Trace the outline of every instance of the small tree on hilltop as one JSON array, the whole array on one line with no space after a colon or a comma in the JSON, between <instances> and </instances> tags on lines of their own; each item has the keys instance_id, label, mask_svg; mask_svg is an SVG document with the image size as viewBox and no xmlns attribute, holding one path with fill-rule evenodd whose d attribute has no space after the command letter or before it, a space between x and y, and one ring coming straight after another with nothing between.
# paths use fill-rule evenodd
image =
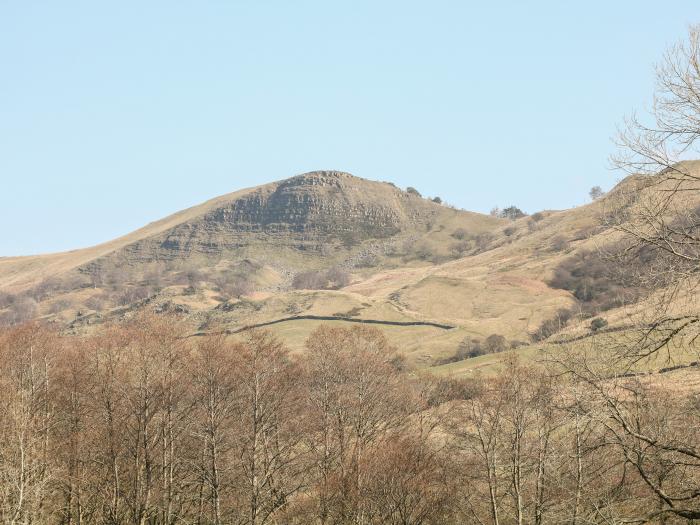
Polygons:
<instances>
[{"instance_id":1,"label":"small tree on hilltop","mask_svg":"<svg viewBox=\"0 0 700 525\"><path fill-rule=\"evenodd\" d=\"M589 194L590 198L594 201L597 200L602 197L605 193L601 188L600 186L595 186L590 189Z\"/></svg>"},{"instance_id":2,"label":"small tree on hilltop","mask_svg":"<svg viewBox=\"0 0 700 525\"><path fill-rule=\"evenodd\" d=\"M406 192L412 195L414 195L420 197L422 196L419 191L414 188L409 186L409 187L406 188Z\"/></svg>"},{"instance_id":3,"label":"small tree on hilltop","mask_svg":"<svg viewBox=\"0 0 700 525\"><path fill-rule=\"evenodd\" d=\"M500 213L500 217L510 219L515 220L523 217L527 215L522 210L515 206L513 205L503 209Z\"/></svg>"}]
</instances>

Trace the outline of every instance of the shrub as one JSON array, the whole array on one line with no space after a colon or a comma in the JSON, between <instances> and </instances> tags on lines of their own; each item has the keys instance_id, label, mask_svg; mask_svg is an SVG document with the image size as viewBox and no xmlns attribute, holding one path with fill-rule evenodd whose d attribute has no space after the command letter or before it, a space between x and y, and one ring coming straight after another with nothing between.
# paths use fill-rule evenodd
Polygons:
<instances>
[{"instance_id":1,"label":"shrub","mask_svg":"<svg viewBox=\"0 0 700 525\"><path fill-rule=\"evenodd\" d=\"M456 350L453 354L436 361L432 366L438 366L451 363L456 362L486 354L486 350L482 347L479 339L475 339L465 338L458 346Z\"/></svg>"},{"instance_id":2,"label":"shrub","mask_svg":"<svg viewBox=\"0 0 700 525\"><path fill-rule=\"evenodd\" d=\"M465 240L452 244L450 248L451 252L454 257L460 257L470 250L472 246L472 242Z\"/></svg>"},{"instance_id":3,"label":"shrub","mask_svg":"<svg viewBox=\"0 0 700 525\"><path fill-rule=\"evenodd\" d=\"M432 202L439 204L442 204L443 201L442 200L439 196L437 196L432 199Z\"/></svg>"},{"instance_id":4,"label":"shrub","mask_svg":"<svg viewBox=\"0 0 700 525\"><path fill-rule=\"evenodd\" d=\"M511 220L515 220L527 216L522 210L512 204L511 206L507 207L500 211L499 216L502 218L506 218Z\"/></svg>"},{"instance_id":5,"label":"shrub","mask_svg":"<svg viewBox=\"0 0 700 525\"><path fill-rule=\"evenodd\" d=\"M126 306L145 299L149 297L151 293L150 287L142 286L128 286L121 290L121 292L117 293L114 298L115 303L121 306Z\"/></svg>"},{"instance_id":6,"label":"shrub","mask_svg":"<svg viewBox=\"0 0 700 525\"><path fill-rule=\"evenodd\" d=\"M508 349L508 344L504 336L497 334L493 334L488 336L484 342L484 348L487 353L499 353L504 351Z\"/></svg>"},{"instance_id":7,"label":"shrub","mask_svg":"<svg viewBox=\"0 0 700 525\"><path fill-rule=\"evenodd\" d=\"M592 332L596 332L601 329L602 329L608 325L608 321L606 319L599 317L593 318L590 324L590 329Z\"/></svg>"},{"instance_id":8,"label":"shrub","mask_svg":"<svg viewBox=\"0 0 700 525\"><path fill-rule=\"evenodd\" d=\"M433 381L427 397L427 406L436 407L449 401L466 400L472 399L480 393L479 383L473 379L467 378L440 378Z\"/></svg>"},{"instance_id":9,"label":"shrub","mask_svg":"<svg viewBox=\"0 0 700 525\"><path fill-rule=\"evenodd\" d=\"M50 277L45 279L32 288L28 293L31 297L37 301L41 301L47 298L61 289L61 282L56 278Z\"/></svg>"},{"instance_id":10,"label":"shrub","mask_svg":"<svg viewBox=\"0 0 700 525\"><path fill-rule=\"evenodd\" d=\"M600 225L591 225L583 228L575 232L572 240L576 241L580 240L584 240L589 238L594 235L595 235L601 231Z\"/></svg>"},{"instance_id":11,"label":"shrub","mask_svg":"<svg viewBox=\"0 0 700 525\"><path fill-rule=\"evenodd\" d=\"M528 228L531 233L539 228L539 224L545 217L542 212L537 212L531 215L527 223Z\"/></svg>"},{"instance_id":12,"label":"shrub","mask_svg":"<svg viewBox=\"0 0 700 525\"><path fill-rule=\"evenodd\" d=\"M474 358L487 353L485 349L482 345L480 339L470 339L466 338L468 339L463 340L458 349L458 355L462 355L465 356L461 359L470 358Z\"/></svg>"},{"instance_id":13,"label":"shrub","mask_svg":"<svg viewBox=\"0 0 700 525\"><path fill-rule=\"evenodd\" d=\"M163 278L163 271L161 266L157 265L148 269L145 273L143 277L143 281L145 285L158 289L162 288Z\"/></svg>"},{"instance_id":14,"label":"shrub","mask_svg":"<svg viewBox=\"0 0 700 525\"><path fill-rule=\"evenodd\" d=\"M9 307L14 302L16 298L15 295L11 294L7 292L0 292L0 309L3 309Z\"/></svg>"},{"instance_id":15,"label":"shrub","mask_svg":"<svg viewBox=\"0 0 700 525\"><path fill-rule=\"evenodd\" d=\"M370 268L378 266L381 262L379 255L370 252L360 257L356 264L357 267L364 268Z\"/></svg>"},{"instance_id":16,"label":"shrub","mask_svg":"<svg viewBox=\"0 0 700 525\"><path fill-rule=\"evenodd\" d=\"M109 299L108 295L105 293L101 293L90 297L84 301L84 305L88 308L95 311L102 311Z\"/></svg>"},{"instance_id":17,"label":"shrub","mask_svg":"<svg viewBox=\"0 0 700 525\"><path fill-rule=\"evenodd\" d=\"M518 229L514 226L507 226L503 231L504 234L509 237L513 235L517 230Z\"/></svg>"},{"instance_id":18,"label":"shrub","mask_svg":"<svg viewBox=\"0 0 700 525\"><path fill-rule=\"evenodd\" d=\"M232 271L226 271L216 275L211 279L220 294L224 299L239 298L244 295L251 294L254 288L252 284L245 275L245 271L234 272Z\"/></svg>"},{"instance_id":19,"label":"shrub","mask_svg":"<svg viewBox=\"0 0 700 525\"><path fill-rule=\"evenodd\" d=\"M581 303L584 313L591 315L637 300L642 294L643 290L638 285L632 286L627 281L627 276L615 270L615 265L608 261L597 251L581 251L563 261L556 269L553 277L548 283L551 287L570 291ZM634 264L640 265L651 264L641 255ZM628 267L627 272L633 272L635 267Z\"/></svg>"},{"instance_id":20,"label":"shrub","mask_svg":"<svg viewBox=\"0 0 700 525\"><path fill-rule=\"evenodd\" d=\"M199 270L195 269L190 269L185 272L185 278L188 285L193 288L196 288L197 286L204 278L203 274Z\"/></svg>"},{"instance_id":21,"label":"shrub","mask_svg":"<svg viewBox=\"0 0 700 525\"><path fill-rule=\"evenodd\" d=\"M474 240L476 247L477 252L482 252L487 250L495 238L495 235L489 232L485 232L477 235Z\"/></svg>"},{"instance_id":22,"label":"shrub","mask_svg":"<svg viewBox=\"0 0 700 525\"><path fill-rule=\"evenodd\" d=\"M72 307L74 303L70 300L66 299L58 299L50 304L48 309L48 313L53 314L57 314Z\"/></svg>"},{"instance_id":23,"label":"shrub","mask_svg":"<svg viewBox=\"0 0 700 525\"><path fill-rule=\"evenodd\" d=\"M128 269L122 266L120 266L112 269L103 277L103 281L110 285L112 288L117 289L122 285L127 282L130 278L130 273Z\"/></svg>"},{"instance_id":24,"label":"shrub","mask_svg":"<svg viewBox=\"0 0 700 525\"><path fill-rule=\"evenodd\" d=\"M423 196L414 188L409 186L409 187L406 188L406 192L412 195L414 195L419 197Z\"/></svg>"},{"instance_id":25,"label":"shrub","mask_svg":"<svg viewBox=\"0 0 700 525\"><path fill-rule=\"evenodd\" d=\"M248 295L254 291L253 285L249 282L243 279L238 279L233 282L229 282L219 288L220 293L227 299L234 298L240 298L241 296Z\"/></svg>"},{"instance_id":26,"label":"shrub","mask_svg":"<svg viewBox=\"0 0 700 525\"><path fill-rule=\"evenodd\" d=\"M353 230L347 230L349 231L344 231L339 234L339 238L345 248L349 249L357 245L362 239L361 235L357 232Z\"/></svg>"},{"instance_id":27,"label":"shrub","mask_svg":"<svg viewBox=\"0 0 700 525\"><path fill-rule=\"evenodd\" d=\"M553 251L558 252L566 250L569 246L569 241L565 236L561 235L556 235L551 239L550 243L550 247Z\"/></svg>"},{"instance_id":28,"label":"shrub","mask_svg":"<svg viewBox=\"0 0 700 525\"><path fill-rule=\"evenodd\" d=\"M560 309L552 318L545 320L535 332L530 335L531 339L535 342L543 341L561 330L573 316L573 312L568 309Z\"/></svg>"},{"instance_id":29,"label":"shrub","mask_svg":"<svg viewBox=\"0 0 700 525\"><path fill-rule=\"evenodd\" d=\"M600 186L593 186L589 192L589 197L590 195L591 200L597 200L602 197L605 193L601 188Z\"/></svg>"},{"instance_id":30,"label":"shrub","mask_svg":"<svg viewBox=\"0 0 700 525\"><path fill-rule=\"evenodd\" d=\"M323 272L319 271L307 271L296 274L293 279L292 284L293 288L298 289L322 289L324 283Z\"/></svg>"},{"instance_id":31,"label":"shrub","mask_svg":"<svg viewBox=\"0 0 700 525\"><path fill-rule=\"evenodd\" d=\"M350 282L350 277L348 273L336 267L329 269L326 273L327 287L331 289L338 289L347 286Z\"/></svg>"},{"instance_id":32,"label":"shrub","mask_svg":"<svg viewBox=\"0 0 700 525\"><path fill-rule=\"evenodd\" d=\"M34 298L26 295L23 295L16 297L8 309L0 318L0 325L13 325L22 323L30 320L37 316L37 303Z\"/></svg>"},{"instance_id":33,"label":"shrub","mask_svg":"<svg viewBox=\"0 0 700 525\"><path fill-rule=\"evenodd\" d=\"M433 256L433 251L429 244L423 241L418 243L415 247L414 252L417 258L423 260L428 260Z\"/></svg>"},{"instance_id":34,"label":"shrub","mask_svg":"<svg viewBox=\"0 0 700 525\"><path fill-rule=\"evenodd\" d=\"M452 232L451 236L456 239L461 240L467 239L470 236L468 231L464 228L461 228L461 227L456 229Z\"/></svg>"},{"instance_id":35,"label":"shrub","mask_svg":"<svg viewBox=\"0 0 700 525\"><path fill-rule=\"evenodd\" d=\"M293 278L292 287L296 289L338 289L348 285L350 281L350 275L341 269L337 268L333 268L326 270L315 270L299 273Z\"/></svg>"}]
</instances>

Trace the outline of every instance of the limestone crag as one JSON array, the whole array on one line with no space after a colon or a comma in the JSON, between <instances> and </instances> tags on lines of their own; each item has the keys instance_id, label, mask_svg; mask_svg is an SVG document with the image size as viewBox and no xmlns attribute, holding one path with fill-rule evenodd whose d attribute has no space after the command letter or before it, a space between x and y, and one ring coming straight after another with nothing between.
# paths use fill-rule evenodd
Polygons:
<instances>
[{"instance_id":1,"label":"limestone crag","mask_svg":"<svg viewBox=\"0 0 700 525\"><path fill-rule=\"evenodd\" d=\"M406 230L424 227L440 206L403 191L391 184L365 180L340 171L317 171L296 176L280 182L260 187L244 195L223 202L194 219L179 224L155 236L142 239L123 248L119 255L130 263L167 260L193 256L218 257L229 253L251 256L249 252L274 246L276 251L288 249L300 252L311 252L339 245L348 249L365 241L386 239L399 235Z\"/></svg>"}]
</instances>

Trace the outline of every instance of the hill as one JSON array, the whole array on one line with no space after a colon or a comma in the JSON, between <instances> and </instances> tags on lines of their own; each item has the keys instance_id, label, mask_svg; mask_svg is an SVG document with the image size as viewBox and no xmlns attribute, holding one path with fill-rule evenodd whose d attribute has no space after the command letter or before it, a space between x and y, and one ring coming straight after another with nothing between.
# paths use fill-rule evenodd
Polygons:
<instances>
[{"instance_id":1,"label":"hill","mask_svg":"<svg viewBox=\"0 0 700 525\"><path fill-rule=\"evenodd\" d=\"M577 209L545 211L511 220L454 209L420 196L415 190L405 191L390 183L370 181L337 171L317 171L221 196L148 225L128 235L94 247L65 253L0 259L0 313L7 323L37 317L62 324L69 331L79 332L110 319L121 318L142 307L183 313L193 333L221 330L233 332L261 324L282 335L292 348L300 350L306 337L319 323L369 322L380 325L414 365L429 366L448 359L461 348L494 335L503 337L506 347L528 345L533 333L562 312L586 307L586 301L577 296L576 282L557 285L555 276L598 247L614 242L615 234L601 225L601 218L619 203L621 196L637 198L643 193L639 178L628 178L607 196ZM616 295L625 287L607 277L594 281L600 290L614 287ZM594 305L614 322L619 304ZM565 322L559 328L575 331L588 322ZM598 312L590 305L585 317ZM596 267L587 259L584 266Z\"/></svg>"}]
</instances>

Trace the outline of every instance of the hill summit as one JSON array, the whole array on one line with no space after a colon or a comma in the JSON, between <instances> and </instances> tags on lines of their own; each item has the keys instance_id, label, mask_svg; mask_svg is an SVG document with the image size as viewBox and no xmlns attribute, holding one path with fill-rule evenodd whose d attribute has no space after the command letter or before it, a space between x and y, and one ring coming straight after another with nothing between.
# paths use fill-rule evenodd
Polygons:
<instances>
[{"instance_id":1,"label":"hill summit","mask_svg":"<svg viewBox=\"0 0 700 525\"><path fill-rule=\"evenodd\" d=\"M205 270L225 261L248 260L259 266L266 266L289 281L293 274L309 269L339 266L352 269L357 266L382 267L402 265L409 259L424 257L443 258L450 256L446 244L455 227L474 234L492 230L500 224L500 220L479 214L453 209L421 197L415 190L405 191L390 183L367 180L342 171L323 170L305 173L283 180L227 194L174 214L117 239L94 247L57 254L0 259L0 290L21 291L34 285L42 279L59 277L70 273L96 277L118 271L136 276L157 265L168 265L168 269L187 266Z\"/></svg>"},{"instance_id":2,"label":"hill summit","mask_svg":"<svg viewBox=\"0 0 700 525\"><path fill-rule=\"evenodd\" d=\"M294 248L312 251L337 242L349 244L371 239L383 239L423 225L438 212L439 206L388 184L370 181L337 171L315 171L256 188L243 195L227 199L193 219L177 225L156 236L142 240L129 247L129 253L150 259L168 259L195 254L214 255L251 246L257 243L273 244L279 248Z\"/></svg>"}]
</instances>

